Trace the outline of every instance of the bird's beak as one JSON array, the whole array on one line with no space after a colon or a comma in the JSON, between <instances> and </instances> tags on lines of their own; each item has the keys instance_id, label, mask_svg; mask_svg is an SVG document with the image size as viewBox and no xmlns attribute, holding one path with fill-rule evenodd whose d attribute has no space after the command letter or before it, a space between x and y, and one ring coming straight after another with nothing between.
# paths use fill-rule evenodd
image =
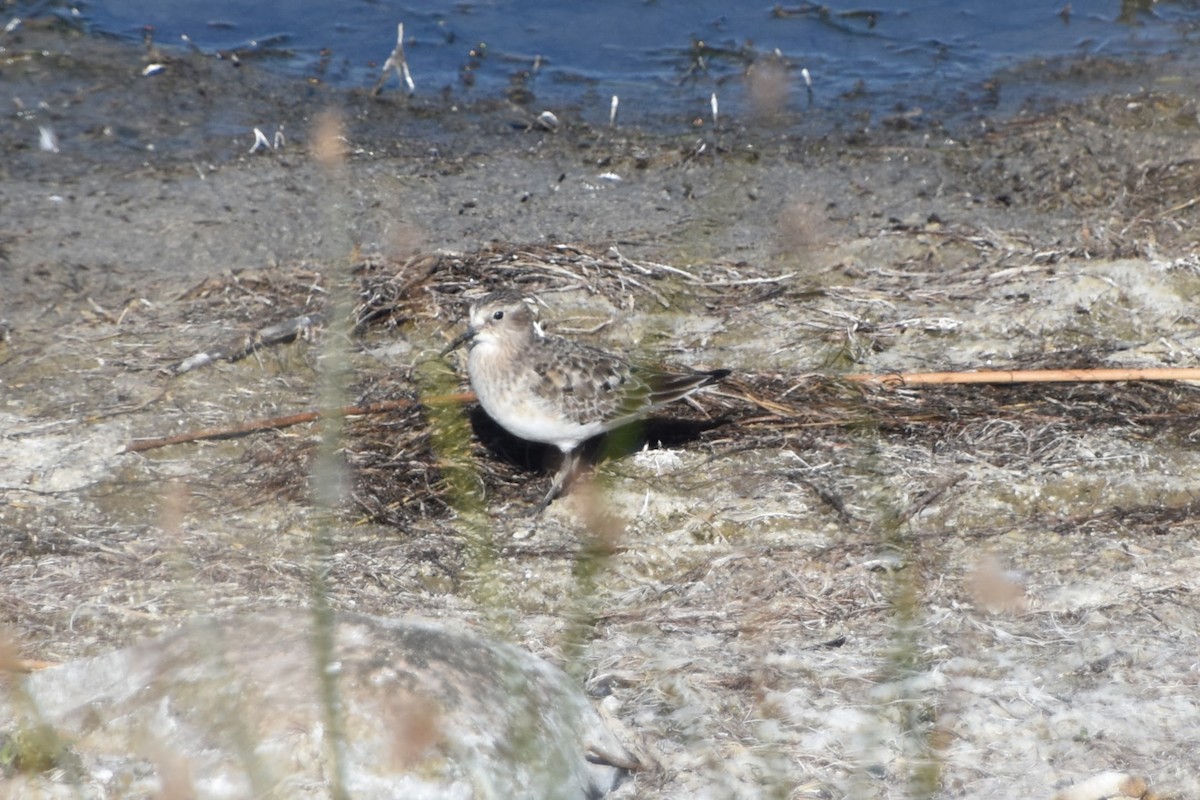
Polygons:
<instances>
[{"instance_id":1,"label":"bird's beak","mask_svg":"<svg viewBox=\"0 0 1200 800\"><path fill-rule=\"evenodd\" d=\"M477 334L474 329L470 327L457 337L445 348L439 353L439 357L443 357L471 340Z\"/></svg>"}]
</instances>

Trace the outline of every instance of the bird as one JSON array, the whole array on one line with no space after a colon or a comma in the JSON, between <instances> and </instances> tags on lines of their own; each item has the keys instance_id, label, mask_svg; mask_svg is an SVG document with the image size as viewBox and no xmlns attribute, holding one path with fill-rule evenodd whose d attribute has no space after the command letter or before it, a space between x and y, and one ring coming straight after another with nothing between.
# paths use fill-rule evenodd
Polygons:
<instances>
[{"instance_id":1,"label":"bird","mask_svg":"<svg viewBox=\"0 0 1200 800\"><path fill-rule=\"evenodd\" d=\"M579 461L579 448L585 441L633 422L661 406L683 398L732 374L730 369L663 371L639 367L616 355L570 339L545 334L537 320L535 300L515 291L498 291L479 298L470 305L468 328L442 351L442 357L466 343L468 347L467 368L470 385L485 413L501 427L520 439L556 446L562 454L562 463L543 500L532 511L537 516L558 496Z\"/></svg>"}]
</instances>

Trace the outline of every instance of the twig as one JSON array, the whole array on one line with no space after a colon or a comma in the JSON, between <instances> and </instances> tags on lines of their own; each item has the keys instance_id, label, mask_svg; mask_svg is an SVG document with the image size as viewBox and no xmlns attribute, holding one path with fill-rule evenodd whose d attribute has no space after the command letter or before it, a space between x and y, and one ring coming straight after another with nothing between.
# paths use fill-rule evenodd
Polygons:
<instances>
[{"instance_id":1,"label":"twig","mask_svg":"<svg viewBox=\"0 0 1200 800\"><path fill-rule=\"evenodd\" d=\"M27 674L32 672L54 667L59 666L61 662L23 659L14 659L10 661L0 663L0 674L7 672L22 674Z\"/></svg>"},{"instance_id":2,"label":"twig","mask_svg":"<svg viewBox=\"0 0 1200 800\"><path fill-rule=\"evenodd\" d=\"M327 411L314 410L296 414L250 421L239 425L199 430L162 438L132 440L122 449L124 453L140 452L176 444L198 441L239 437L256 431L282 428L330 417L361 416L409 408L419 402L413 399L403 399L376 402L365 406L347 406ZM470 392L427 397L419 401L423 406L472 402L476 396Z\"/></svg>"},{"instance_id":3,"label":"twig","mask_svg":"<svg viewBox=\"0 0 1200 800\"><path fill-rule=\"evenodd\" d=\"M410 97L415 91L415 85L408 66L403 42L404 36L404 23L398 23L397 44L383 66L380 76L371 93L373 97L380 94L390 72L394 70Z\"/></svg>"},{"instance_id":4,"label":"twig","mask_svg":"<svg viewBox=\"0 0 1200 800\"><path fill-rule=\"evenodd\" d=\"M740 394L736 393L719 391L709 391L710 395L746 401L776 416L790 417L794 415L794 410L790 407L763 397L757 396L744 387L738 387L742 390Z\"/></svg>"},{"instance_id":5,"label":"twig","mask_svg":"<svg viewBox=\"0 0 1200 800\"><path fill-rule=\"evenodd\" d=\"M1109 369L990 370L968 372L903 373L883 374L855 374L843 376L845 380L860 383L877 383L889 388L918 385L1041 383L1062 382L1174 381L1200 381L1200 368Z\"/></svg>"},{"instance_id":6,"label":"twig","mask_svg":"<svg viewBox=\"0 0 1200 800\"><path fill-rule=\"evenodd\" d=\"M1163 216L1183 210L1187 209L1200 202L1200 197L1195 197L1171 207L1162 212L1159 216Z\"/></svg>"},{"instance_id":7,"label":"twig","mask_svg":"<svg viewBox=\"0 0 1200 800\"><path fill-rule=\"evenodd\" d=\"M729 287L751 285L780 282L786 281L794 277L796 273L788 273L783 275L767 277L751 278L736 280L721 280L704 282L700 285L710 288L715 287Z\"/></svg>"},{"instance_id":8,"label":"twig","mask_svg":"<svg viewBox=\"0 0 1200 800\"><path fill-rule=\"evenodd\" d=\"M916 498L903 513L898 521L900 523L906 523L942 497L948 490L966 478L967 473L959 473L945 477L938 481L927 491Z\"/></svg>"},{"instance_id":9,"label":"twig","mask_svg":"<svg viewBox=\"0 0 1200 800\"><path fill-rule=\"evenodd\" d=\"M311 313L298 316L263 328L242 340L230 344L224 347L198 353L182 361L170 369L171 374L179 375L221 360L235 362L250 355L263 347L291 341L324 322L324 315L320 313Z\"/></svg>"}]
</instances>

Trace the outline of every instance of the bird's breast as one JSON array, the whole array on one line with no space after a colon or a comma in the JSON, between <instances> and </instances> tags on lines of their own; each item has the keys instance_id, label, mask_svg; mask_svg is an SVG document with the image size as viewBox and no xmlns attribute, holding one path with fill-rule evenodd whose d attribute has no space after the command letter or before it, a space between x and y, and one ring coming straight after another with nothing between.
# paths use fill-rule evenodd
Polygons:
<instances>
[{"instance_id":1,"label":"bird's breast","mask_svg":"<svg viewBox=\"0 0 1200 800\"><path fill-rule=\"evenodd\" d=\"M554 445L565 451L569 451L586 439L603 432L604 426L599 421L581 420L569 402L569 392L563 392L564 387L556 387L557 391L546 392L546 378L528 365L491 346L482 345L471 350L468 360L468 373L473 390L485 412L498 424L510 433L522 439Z\"/></svg>"}]
</instances>

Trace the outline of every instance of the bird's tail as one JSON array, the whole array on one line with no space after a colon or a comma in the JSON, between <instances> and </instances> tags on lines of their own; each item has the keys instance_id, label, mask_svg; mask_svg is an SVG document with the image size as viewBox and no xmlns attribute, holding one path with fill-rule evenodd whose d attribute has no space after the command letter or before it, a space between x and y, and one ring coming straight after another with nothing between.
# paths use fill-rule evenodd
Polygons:
<instances>
[{"instance_id":1,"label":"bird's tail","mask_svg":"<svg viewBox=\"0 0 1200 800\"><path fill-rule=\"evenodd\" d=\"M683 373L658 373L649 378L651 404L656 406L680 399L703 387L711 385L730 375L731 371L727 369Z\"/></svg>"}]
</instances>

